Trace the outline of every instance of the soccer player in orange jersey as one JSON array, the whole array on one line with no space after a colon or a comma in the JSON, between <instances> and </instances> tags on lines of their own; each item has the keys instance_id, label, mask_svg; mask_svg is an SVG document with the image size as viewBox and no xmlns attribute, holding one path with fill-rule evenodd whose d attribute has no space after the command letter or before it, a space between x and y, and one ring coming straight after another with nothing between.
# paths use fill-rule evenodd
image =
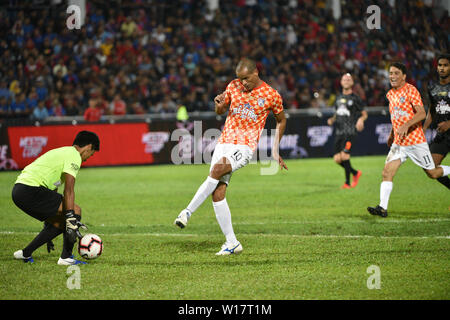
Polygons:
<instances>
[{"instance_id":1,"label":"soccer player in orange jersey","mask_svg":"<svg viewBox=\"0 0 450 320\"><path fill-rule=\"evenodd\" d=\"M224 93L215 97L215 110L218 115L228 112L224 128L213 153L209 176L199 188L188 206L179 214L174 223L181 228L185 227L192 214L205 200L208 196L212 194L213 207L219 224L226 240L220 251L215 255L227 255L240 253L243 249L233 230L230 210L225 197L232 173L248 164L252 158L253 154L257 147L258 141L264 128L267 117L270 112L274 113L276 120L276 134L272 151L273 158L277 161L282 169L287 167L278 152L278 147L286 126L286 118L283 110L282 99L278 92L260 78L254 61L250 59L241 59L236 68L236 74L237 78L229 83Z\"/></svg>"},{"instance_id":2,"label":"soccer player in orange jersey","mask_svg":"<svg viewBox=\"0 0 450 320\"><path fill-rule=\"evenodd\" d=\"M389 76L392 89L386 94L389 101L389 110L391 117L392 129L388 141L389 151L382 174L383 180L380 187L380 204L375 207L368 207L369 214L378 215L382 217L387 217L387 210L389 198L393 187L393 179L401 164L409 158L417 165L423 168L430 178L436 179L450 174L450 166L435 166L422 127L422 122L426 116L425 111L419 91L412 85L406 82L406 67L400 63L392 63L389 69Z\"/></svg>"}]
</instances>

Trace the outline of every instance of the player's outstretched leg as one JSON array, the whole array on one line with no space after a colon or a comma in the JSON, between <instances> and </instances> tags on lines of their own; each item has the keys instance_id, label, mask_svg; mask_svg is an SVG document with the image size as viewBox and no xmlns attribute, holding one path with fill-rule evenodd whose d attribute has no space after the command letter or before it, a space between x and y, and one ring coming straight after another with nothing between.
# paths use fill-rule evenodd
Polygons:
<instances>
[{"instance_id":1,"label":"player's outstretched leg","mask_svg":"<svg viewBox=\"0 0 450 320\"><path fill-rule=\"evenodd\" d=\"M14 251L13 257L18 260L22 260L25 263L34 263L34 261L31 255L29 257L25 257L23 253L23 250L19 250L15 252Z\"/></svg>"},{"instance_id":2,"label":"player's outstretched leg","mask_svg":"<svg viewBox=\"0 0 450 320\"><path fill-rule=\"evenodd\" d=\"M208 176L201 186L198 189L191 201L188 205L186 209L182 210L173 223L181 228L186 227L188 221L193 213L216 188L219 181L218 179L215 179L210 176Z\"/></svg>"},{"instance_id":3,"label":"player's outstretched leg","mask_svg":"<svg viewBox=\"0 0 450 320\"><path fill-rule=\"evenodd\" d=\"M174 222L174 224L181 228L187 227L186 226L191 216L191 212L187 209L183 209L177 217Z\"/></svg>"}]
</instances>

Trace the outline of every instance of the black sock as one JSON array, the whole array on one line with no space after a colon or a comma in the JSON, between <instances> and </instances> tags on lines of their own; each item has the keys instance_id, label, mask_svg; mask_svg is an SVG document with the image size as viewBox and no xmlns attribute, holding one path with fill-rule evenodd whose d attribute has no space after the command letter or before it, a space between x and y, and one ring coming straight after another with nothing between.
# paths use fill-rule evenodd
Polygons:
<instances>
[{"instance_id":1,"label":"black sock","mask_svg":"<svg viewBox=\"0 0 450 320\"><path fill-rule=\"evenodd\" d=\"M75 243L68 240L68 239L65 232L63 235L63 247L61 255L61 258L64 259L68 258L72 255L73 249ZM76 219L79 221L81 220L81 216L75 214Z\"/></svg>"},{"instance_id":2,"label":"black sock","mask_svg":"<svg viewBox=\"0 0 450 320\"><path fill-rule=\"evenodd\" d=\"M347 160L349 164L350 171L352 175L356 175L357 173L357 172L351 165L350 159L348 160Z\"/></svg>"},{"instance_id":3,"label":"black sock","mask_svg":"<svg viewBox=\"0 0 450 320\"><path fill-rule=\"evenodd\" d=\"M351 170L350 168L350 164L349 160L345 160L341 162L341 164L345 170L345 183L349 185L350 183L350 174Z\"/></svg>"},{"instance_id":4,"label":"black sock","mask_svg":"<svg viewBox=\"0 0 450 320\"><path fill-rule=\"evenodd\" d=\"M40 233L33 239L27 247L23 249L23 256L26 257L30 257L34 251L49 241L50 241L56 237L64 231L62 230L57 228L50 224L46 222L45 221L44 226L44 227Z\"/></svg>"},{"instance_id":5,"label":"black sock","mask_svg":"<svg viewBox=\"0 0 450 320\"><path fill-rule=\"evenodd\" d=\"M63 235L63 247L61 255L61 258L64 259L69 258L72 254L73 248L75 243L68 240L65 232Z\"/></svg>"},{"instance_id":6,"label":"black sock","mask_svg":"<svg viewBox=\"0 0 450 320\"><path fill-rule=\"evenodd\" d=\"M449 189L450 189L450 178L448 176L444 176L437 179L437 181L438 181Z\"/></svg>"}]
</instances>

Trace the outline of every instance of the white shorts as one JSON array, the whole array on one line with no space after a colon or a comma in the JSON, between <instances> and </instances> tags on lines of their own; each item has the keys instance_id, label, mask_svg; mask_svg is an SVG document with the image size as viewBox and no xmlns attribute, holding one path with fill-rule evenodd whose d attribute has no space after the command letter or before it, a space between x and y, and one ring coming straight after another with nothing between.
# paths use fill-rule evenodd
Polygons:
<instances>
[{"instance_id":1,"label":"white shorts","mask_svg":"<svg viewBox=\"0 0 450 320\"><path fill-rule=\"evenodd\" d=\"M211 172L214 165L218 162L224 157L231 163L232 172L223 176L220 180L228 185L231 178L232 173L248 164L252 158L253 152L250 147L246 145L224 144L217 144L214 151L211 161L210 172Z\"/></svg>"},{"instance_id":2,"label":"white shorts","mask_svg":"<svg viewBox=\"0 0 450 320\"><path fill-rule=\"evenodd\" d=\"M434 169L435 165L430 152L429 145L426 143L417 144L408 146L401 146L394 144L391 147L386 159L386 163L396 160L400 159L402 163L406 161L408 157L417 165L425 169Z\"/></svg>"}]
</instances>

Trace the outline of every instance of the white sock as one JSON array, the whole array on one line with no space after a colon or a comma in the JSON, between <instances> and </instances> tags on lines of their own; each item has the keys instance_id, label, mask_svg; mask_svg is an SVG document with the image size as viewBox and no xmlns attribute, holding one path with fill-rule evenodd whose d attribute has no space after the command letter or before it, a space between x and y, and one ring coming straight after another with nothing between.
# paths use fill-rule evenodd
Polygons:
<instances>
[{"instance_id":1,"label":"white sock","mask_svg":"<svg viewBox=\"0 0 450 320\"><path fill-rule=\"evenodd\" d=\"M234 233L231 218L231 213L228 205L226 199L218 202L213 202L213 205L217 220L222 231L226 238L226 241L229 243L235 244L237 241L236 237Z\"/></svg>"},{"instance_id":2,"label":"white sock","mask_svg":"<svg viewBox=\"0 0 450 320\"><path fill-rule=\"evenodd\" d=\"M443 177L449 175L450 175L450 166L440 165L441 168L442 166L443 172Z\"/></svg>"},{"instance_id":3,"label":"white sock","mask_svg":"<svg viewBox=\"0 0 450 320\"><path fill-rule=\"evenodd\" d=\"M208 196L212 194L212 193L216 188L219 182L219 180L217 180L209 176L207 178L199 188L191 201L187 207L187 211L188 210L192 213L203 203Z\"/></svg>"},{"instance_id":4,"label":"white sock","mask_svg":"<svg viewBox=\"0 0 450 320\"><path fill-rule=\"evenodd\" d=\"M389 181L383 181L380 186L380 205L383 209L387 210L389 200L391 192L393 188L393 182Z\"/></svg>"}]
</instances>

